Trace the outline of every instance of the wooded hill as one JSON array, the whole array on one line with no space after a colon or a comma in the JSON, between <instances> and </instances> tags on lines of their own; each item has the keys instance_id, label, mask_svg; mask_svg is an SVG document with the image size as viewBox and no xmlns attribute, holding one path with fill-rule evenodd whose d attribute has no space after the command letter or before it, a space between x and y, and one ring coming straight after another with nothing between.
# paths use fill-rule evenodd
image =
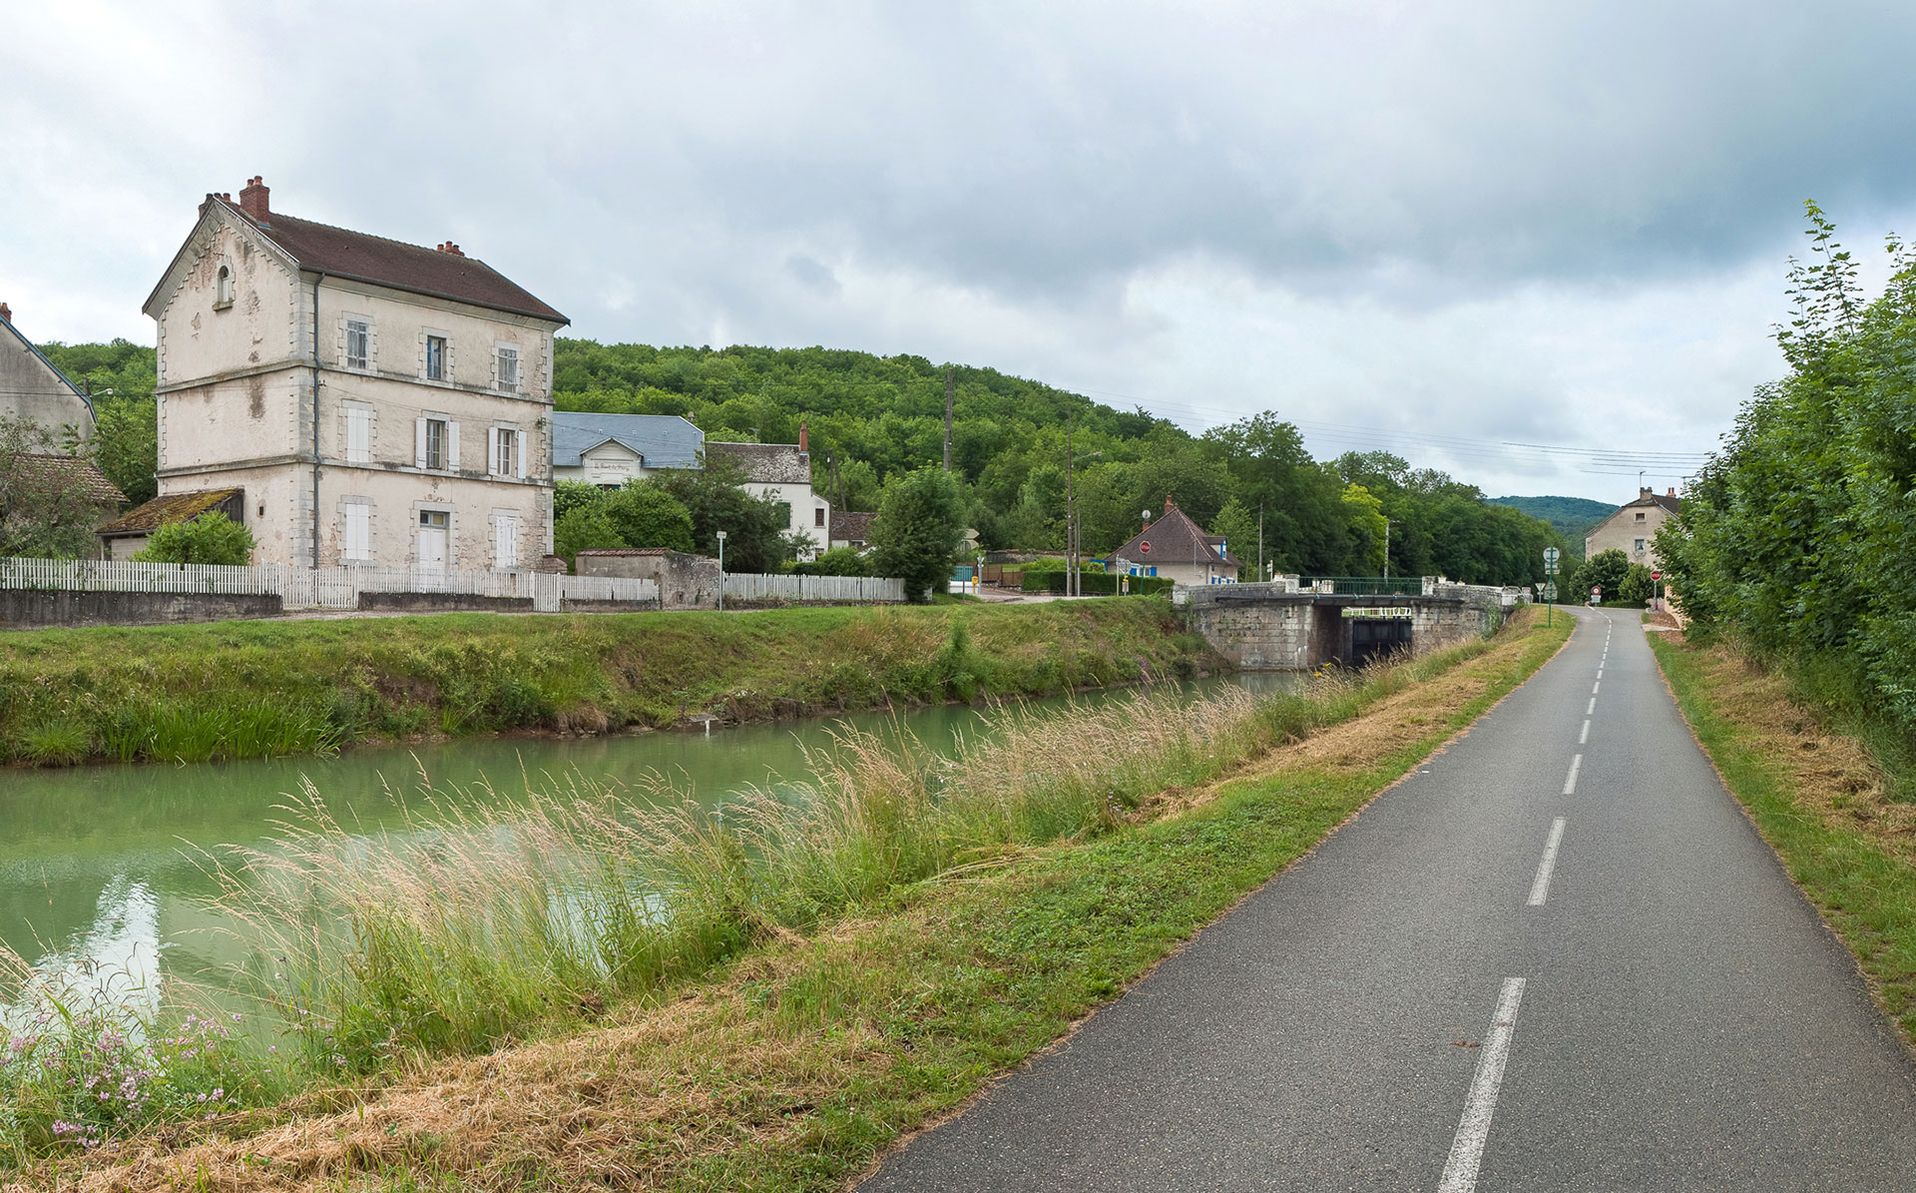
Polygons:
<instances>
[{"instance_id":1,"label":"wooded hill","mask_svg":"<svg viewBox=\"0 0 1916 1193\"><path fill-rule=\"evenodd\" d=\"M1142 511L1161 512L1167 495L1213 532L1227 537L1232 552L1249 565L1259 559L1258 514L1263 509L1263 558L1277 570L1322 575L1374 575L1382 570L1387 517L1392 575L1440 574L1481 583L1528 583L1538 578L1542 547L1567 543L1552 527L1514 508L1492 504L1474 487L1382 452L1351 454L1326 463L1311 458L1297 429L1269 411L1196 436L1142 409L1122 411L1061 389L983 367L949 366L954 398L953 464L964 484L972 522L986 547L1061 548L1064 544L1067 427L1077 465L1073 482L1086 552L1107 552L1135 533ZM946 368L923 358L826 349L660 347L560 338L555 353L555 400L559 409L684 415L714 439L794 443L801 423L809 424L816 487L840 510L875 511L887 480L942 461ZM118 340L109 344L43 345L49 356L76 379L117 394L100 400L102 467L136 501L152 494L153 349Z\"/></svg>"},{"instance_id":2,"label":"wooded hill","mask_svg":"<svg viewBox=\"0 0 1916 1193\"><path fill-rule=\"evenodd\" d=\"M1509 506L1549 523L1565 541L1565 546L1569 554L1579 559L1583 557L1583 539L1596 525L1616 511L1617 505L1584 498L1561 496L1503 496L1489 499L1494 503Z\"/></svg>"}]
</instances>

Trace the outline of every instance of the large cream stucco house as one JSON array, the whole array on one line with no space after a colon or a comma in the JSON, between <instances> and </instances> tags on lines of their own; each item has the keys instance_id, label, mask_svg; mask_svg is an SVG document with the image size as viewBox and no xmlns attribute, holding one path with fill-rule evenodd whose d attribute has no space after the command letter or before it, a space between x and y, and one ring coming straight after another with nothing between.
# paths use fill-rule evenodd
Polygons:
<instances>
[{"instance_id":1,"label":"large cream stucco house","mask_svg":"<svg viewBox=\"0 0 1916 1193\"><path fill-rule=\"evenodd\" d=\"M568 322L559 312L449 241L431 249L292 217L271 210L268 188L255 177L238 196L208 195L196 224L144 307L158 325L159 503L240 509L258 544L254 561L319 566L361 563L436 571L522 568L535 564L551 547L551 382L554 334ZM138 549L140 535L113 540L116 556Z\"/></svg>"},{"instance_id":2,"label":"large cream stucco house","mask_svg":"<svg viewBox=\"0 0 1916 1193\"><path fill-rule=\"evenodd\" d=\"M1624 505L1589 532L1585 539L1585 559L1602 551L1612 549L1622 550L1631 564L1639 564L1654 570L1660 566L1654 551L1656 533L1681 506L1675 488L1669 488L1666 494L1658 495L1651 488L1640 487L1638 499Z\"/></svg>"}]
</instances>

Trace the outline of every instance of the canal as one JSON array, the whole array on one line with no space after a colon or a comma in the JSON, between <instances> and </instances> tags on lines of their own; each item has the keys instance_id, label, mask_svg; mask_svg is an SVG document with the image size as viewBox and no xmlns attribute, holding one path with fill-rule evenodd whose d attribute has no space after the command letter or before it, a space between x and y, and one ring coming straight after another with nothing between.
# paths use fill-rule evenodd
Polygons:
<instances>
[{"instance_id":1,"label":"canal","mask_svg":"<svg viewBox=\"0 0 1916 1193\"><path fill-rule=\"evenodd\" d=\"M990 715L958 705L900 712L715 730L572 739L487 739L355 750L328 758L302 757L229 764L105 766L43 771L0 769L0 944L57 984L151 1009L182 979L219 990L219 974L240 960L245 948L208 904L219 886L208 870L211 851L227 846L270 848L289 797L309 777L337 822L367 835L401 825L403 800L417 795L422 783L465 786L485 777L503 794L523 789L520 777L571 772L627 782L650 771L672 776L704 802L720 802L741 789L803 774L805 750L827 744L834 729L848 723L868 730L904 729L930 749L950 750L956 735L987 731ZM1231 683L1267 689L1296 686L1295 675L1259 674L1200 682L1191 691ZM15 994L0 975L0 1022ZM1092 701L1123 695L1122 690L1077 698Z\"/></svg>"}]
</instances>

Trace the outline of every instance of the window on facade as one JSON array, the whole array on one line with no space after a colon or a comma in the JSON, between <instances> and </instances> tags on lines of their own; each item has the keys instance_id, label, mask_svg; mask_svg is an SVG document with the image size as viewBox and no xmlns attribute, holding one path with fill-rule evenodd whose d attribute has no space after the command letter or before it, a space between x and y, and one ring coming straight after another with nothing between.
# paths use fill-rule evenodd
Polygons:
<instances>
[{"instance_id":1,"label":"window on facade","mask_svg":"<svg viewBox=\"0 0 1916 1193\"><path fill-rule=\"evenodd\" d=\"M1635 522L1643 522L1646 520L1646 516L1645 512L1640 511L1635 514Z\"/></svg>"},{"instance_id":2,"label":"window on facade","mask_svg":"<svg viewBox=\"0 0 1916 1193\"><path fill-rule=\"evenodd\" d=\"M494 566L498 569L510 569L518 566L518 535L519 521L517 517L507 514L501 514L494 517Z\"/></svg>"},{"instance_id":3,"label":"window on facade","mask_svg":"<svg viewBox=\"0 0 1916 1193\"><path fill-rule=\"evenodd\" d=\"M496 384L498 389L509 392L517 391L519 384L519 355L516 347L501 346L496 349Z\"/></svg>"},{"instance_id":4,"label":"window on facade","mask_svg":"<svg viewBox=\"0 0 1916 1193\"><path fill-rule=\"evenodd\" d=\"M225 309L231 306L234 300L234 285L232 272L229 266L223 264L219 268L216 280L216 292L215 309Z\"/></svg>"},{"instance_id":5,"label":"window on facade","mask_svg":"<svg viewBox=\"0 0 1916 1193\"><path fill-rule=\"evenodd\" d=\"M516 429L496 428L494 432L493 458L491 467L494 475L503 476L513 476L518 474L517 462L519 445L519 433Z\"/></svg>"},{"instance_id":6,"label":"window on facade","mask_svg":"<svg viewBox=\"0 0 1916 1193\"><path fill-rule=\"evenodd\" d=\"M445 419L429 419L425 420L424 468L434 470L445 470L448 465L448 425Z\"/></svg>"},{"instance_id":7,"label":"window on facade","mask_svg":"<svg viewBox=\"0 0 1916 1193\"><path fill-rule=\"evenodd\" d=\"M430 335L426 339L426 376L428 380L442 381L446 379L446 337Z\"/></svg>"},{"instance_id":8,"label":"window on facade","mask_svg":"<svg viewBox=\"0 0 1916 1193\"><path fill-rule=\"evenodd\" d=\"M815 526L821 528L826 526L826 510L822 507L815 507Z\"/></svg>"},{"instance_id":9,"label":"window on facade","mask_svg":"<svg viewBox=\"0 0 1916 1193\"><path fill-rule=\"evenodd\" d=\"M349 561L365 561L371 559L370 542L370 505L364 502L353 501L344 505L344 529L342 549L343 558Z\"/></svg>"},{"instance_id":10,"label":"window on facade","mask_svg":"<svg viewBox=\"0 0 1916 1193\"><path fill-rule=\"evenodd\" d=\"M345 454L348 463L370 463L370 442L371 410L363 407L347 407L346 412L346 435Z\"/></svg>"},{"instance_id":11,"label":"window on facade","mask_svg":"<svg viewBox=\"0 0 1916 1193\"><path fill-rule=\"evenodd\" d=\"M1643 538L1636 538L1634 541L1634 552L1640 554L1644 552L1646 545L1646 540Z\"/></svg>"},{"instance_id":12,"label":"window on facade","mask_svg":"<svg viewBox=\"0 0 1916 1193\"><path fill-rule=\"evenodd\" d=\"M367 321L355 319L346 323L346 367L356 369L365 369L369 367L370 355L370 326Z\"/></svg>"}]
</instances>

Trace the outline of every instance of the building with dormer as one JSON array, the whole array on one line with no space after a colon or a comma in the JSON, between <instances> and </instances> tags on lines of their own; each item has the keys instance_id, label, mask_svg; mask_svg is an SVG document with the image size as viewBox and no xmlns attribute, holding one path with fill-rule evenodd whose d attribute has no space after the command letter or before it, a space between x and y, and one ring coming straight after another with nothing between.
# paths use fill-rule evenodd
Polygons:
<instances>
[{"instance_id":1,"label":"building with dormer","mask_svg":"<svg viewBox=\"0 0 1916 1193\"><path fill-rule=\"evenodd\" d=\"M414 567L426 572L528 568L551 548L551 385L554 335L569 321L559 312L450 241L428 248L286 215L271 209L269 189L255 176L238 195L208 194L191 232L143 308L158 327L158 501L191 507L190 495L223 494L218 503L236 507L258 542L254 562L320 566L359 564Z\"/></svg>"}]
</instances>

